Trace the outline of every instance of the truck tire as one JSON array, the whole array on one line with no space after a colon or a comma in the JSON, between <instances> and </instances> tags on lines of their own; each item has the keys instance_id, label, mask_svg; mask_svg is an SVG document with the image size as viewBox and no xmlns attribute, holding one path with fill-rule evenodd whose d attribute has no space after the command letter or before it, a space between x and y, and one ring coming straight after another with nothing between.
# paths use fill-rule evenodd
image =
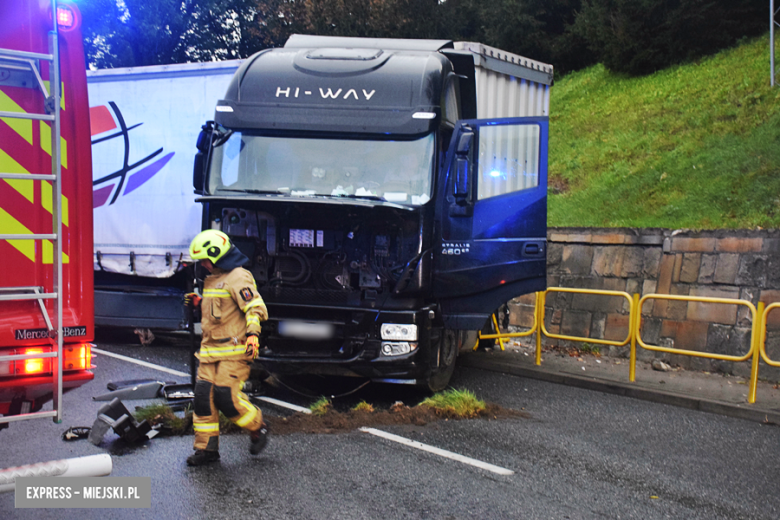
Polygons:
<instances>
[{"instance_id":1,"label":"truck tire","mask_svg":"<svg viewBox=\"0 0 780 520\"><path fill-rule=\"evenodd\" d=\"M439 367L433 370L430 377L428 378L426 386L432 392L438 392L444 390L449 383L454 371L457 357L463 338L463 336L460 331L452 330L444 330L441 336L439 348Z\"/></svg>"}]
</instances>

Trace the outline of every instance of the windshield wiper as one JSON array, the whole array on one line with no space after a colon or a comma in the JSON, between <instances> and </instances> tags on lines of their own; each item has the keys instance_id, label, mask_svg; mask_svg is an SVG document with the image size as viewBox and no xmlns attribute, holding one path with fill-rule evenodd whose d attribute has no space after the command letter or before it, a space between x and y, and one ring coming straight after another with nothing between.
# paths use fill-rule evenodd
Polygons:
<instances>
[{"instance_id":1,"label":"windshield wiper","mask_svg":"<svg viewBox=\"0 0 780 520\"><path fill-rule=\"evenodd\" d=\"M344 195L340 195L338 196L343 197L357 199L362 199L380 201L385 201L387 200L383 197L382 197L375 195L361 195L351 194L348 194Z\"/></svg>"},{"instance_id":2,"label":"windshield wiper","mask_svg":"<svg viewBox=\"0 0 780 520\"><path fill-rule=\"evenodd\" d=\"M247 189L241 189L221 188L217 188L216 192L223 191L234 192L238 193L261 194L279 194L277 195L286 194L288 193L278 190L269 190Z\"/></svg>"}]
</instances>

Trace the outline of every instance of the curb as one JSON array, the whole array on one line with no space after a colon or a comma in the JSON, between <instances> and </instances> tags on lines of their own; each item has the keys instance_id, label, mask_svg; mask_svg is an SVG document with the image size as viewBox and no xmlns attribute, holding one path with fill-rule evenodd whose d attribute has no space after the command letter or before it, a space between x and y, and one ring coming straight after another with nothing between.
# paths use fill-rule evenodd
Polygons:
<instances>
[{"instance_id":1,"label":"curb","mask_svg":"<svg viewBox=\"0 0 780 520\"><path fill-rule=\"evenodd\" d=\"M510 375L530 378L558 384L618 395L653 402L743 419L770 425L780 425L780 412L753 408L754 405L744 405L712 400L643 387L592 377L584 377L550 370L540 367L531 367L485 359L472 355L465 355L458 360L461 366L481 369Z\"/></svg>"}]
</instances>

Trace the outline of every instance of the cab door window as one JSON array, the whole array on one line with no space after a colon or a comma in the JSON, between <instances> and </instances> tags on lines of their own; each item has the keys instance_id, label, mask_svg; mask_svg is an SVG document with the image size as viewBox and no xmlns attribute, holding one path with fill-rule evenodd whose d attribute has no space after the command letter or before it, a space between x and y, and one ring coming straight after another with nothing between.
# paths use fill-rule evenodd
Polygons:
<instances>
[{"instance_id":1,"label":"cab door window","mask_svg":"<svg viewBox=\"0 0 780 520\"><path fill-rule=\"evenodd\" d=\"M479 157L477 163L478 201L509 193L537 187L540 181L540 126L536 124L524 125L488 125L479 127Z\"/></svg>"}]
</instances>

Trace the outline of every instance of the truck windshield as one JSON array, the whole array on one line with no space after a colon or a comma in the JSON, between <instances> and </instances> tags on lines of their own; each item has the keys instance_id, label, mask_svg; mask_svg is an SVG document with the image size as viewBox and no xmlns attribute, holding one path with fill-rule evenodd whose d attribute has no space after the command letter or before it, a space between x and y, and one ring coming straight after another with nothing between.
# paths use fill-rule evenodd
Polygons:
<instances>
[{"instance_id":1,"label":"truck windshield","mask_svg":"<svg viewBox=\"0 0 780 520\"><path fill-rule=\"evenodd\" d=\"M430 200L434 159L434 135L430 134L420 139L407 141L377 140L347 140L307 138L273 137L244 134L236 131L213 149L209 177L209 193L216 194L222 192L275 193L296 196L317 196L377 198L402 204L419 205Z\"/></svg>"}]
</instances>

